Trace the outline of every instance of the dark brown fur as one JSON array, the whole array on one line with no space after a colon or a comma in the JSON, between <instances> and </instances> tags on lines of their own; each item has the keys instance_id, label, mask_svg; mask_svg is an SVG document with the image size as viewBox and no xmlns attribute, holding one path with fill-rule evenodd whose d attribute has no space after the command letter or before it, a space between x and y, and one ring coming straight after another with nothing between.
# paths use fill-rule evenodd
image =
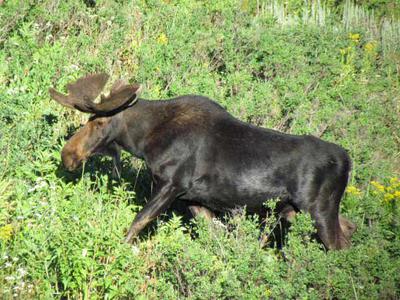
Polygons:
<instances>
[{"instance_id":1,"label":"dark brown fur","mask_svg":"<svg viewBox=\"0 0 400 300\"><path fill-rule=\"evenodd\" d=\"M340 147L311 136L297 136L253 126L236 119L215 102L200 96L184 96L166 101L149 101L137 98L137 87L118 84L108 97L102 97L112 104L103 103L101 107L89 104L87 100L78 98L86 93L69 88L70 96L60 96L58 92L52 93L59 102L67 106L94 113L87 124L70 139L62 151L63 164L71 171L94 153L110 153L119 160L119 150L123 149L138 157L143 158L152 174L155 188L152 198L137 215L129 229L126 241L130 243L146 225L169 207L175 199L189 201L194 214L204 213L211 218L211 211L227 211L244 205L249 212L265 215L264 201L280 197L283 216L290 220L297 210L309 212L314 219L319 237L328 249L341 249L350 246L350 236L356 228L352 223L339 215L339 204L347 183L351 163L346 151ZM84 81L99 80L102 76L88 76ZM130 91L130 95L117 96L122 90ZM98 94L97 90L89 95Z\"/></svg>"}]
</instances>

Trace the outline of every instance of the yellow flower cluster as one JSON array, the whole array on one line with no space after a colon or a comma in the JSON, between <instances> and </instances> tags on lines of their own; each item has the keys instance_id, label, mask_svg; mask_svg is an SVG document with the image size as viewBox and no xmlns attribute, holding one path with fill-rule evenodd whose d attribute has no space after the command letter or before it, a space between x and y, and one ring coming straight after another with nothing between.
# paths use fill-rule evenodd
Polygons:
<instances>
[{"instance_id":1,"label":"yellow flower cluster","mask_svg":"<svg viewBox=\"0 0 400 300\"><path fill-rule=\"evenodd\" d=\"M378 45L376 41L373 41L366 43L364 47L366 53L373 54L377 53L376 52L377 46Z\"/></svg>"},{"instance_id":2,"label":"yellow flower cluster","mask_svg":"<svg viewBox=\"0 0 400 300\"><path fill-rule=\"evenodd\" d=\"M349 39L355 43L358 44L360 40L361 37L360 34L356 33L352 34L354 33L349 33Z\"/></svg>"},{"instance_id":3,"label":"yellow flower cluster","mask_svg":"<svg viewBox=\"0 0 400 300\"><path fill-rule=\"evenodd\" d=\"M371 181L371 185L375 188L375 192L376 194L380 194L383 198L384 203L389 203L395 201L400 201L400 179L396 177L394 177L390 179L389 184L390 185L385 186L380 183L376 181Z\"/></svg>"},{"instance_id":4,"label":"yellow flower cluster","mask_svg":"<svg viewBox=\"0 0 400 300\"><path fill-rule=\"evenodd\" d=\"M361 194L361 190L356 187L352 185L351 185L347 187L347 193L351 195L358 196L362 195Z\"/></svg>"},{"instance_id":5,"label":"yellow flower cluster","mask_svg":"<svg viewBox=\"0 0 400 300\"><path fill-rule=\"evenodd\" d=\"M269 288L266 288L265 293L265 295L264 296L268 298L271 296L272 292Z\"/></svg>"},{"instance_id":6,"label":"yellow flower cluster","mask_svg":"<svg viewBox=\"0 0 400 300\"><path fill-rule=\"evenodd\" d=\"M11 238L12 234L13 228L11 224L8 224L1 227L0 228L0 240L5 241L7 241Z\"/></svg>"},{"instance_id":7,"label":"yellow flower cluster","mask_svg":"<svg viewBox=\"0 0 400 300\"><path fill-rule=\"evenodd\" d=\"M161 45L165 45L168 44L168 37L163 33L162 33L158 36L157 41L157 43Z\"/></svg>"}]
</instances>

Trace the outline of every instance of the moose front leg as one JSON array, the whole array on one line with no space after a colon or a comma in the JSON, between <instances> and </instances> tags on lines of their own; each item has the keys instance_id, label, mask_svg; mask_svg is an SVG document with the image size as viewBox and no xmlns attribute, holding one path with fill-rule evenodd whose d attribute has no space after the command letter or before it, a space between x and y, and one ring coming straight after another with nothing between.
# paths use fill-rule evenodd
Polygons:
<instances>
[{"instance_id":1,"label":"moose front leg","mask_svg":"<svg viewBox=\"0 0 400 300\"><path fill-rule=\"evenodd\" d=\"M113 162L112 173L111 175L113 180L120 180L121 178L121 171L122 169L120 155L121 157L121 147L115 143L114 142L106 146L96 149L96 153L106 155L112 157Z\"/></svg>"},{"instance_id":2,"label":"moose front leg","mask_svg":"<svg viewBox=\"0 0 400 300\"><path fill-rule=\"evenodd\" d=\"M112 178L116 180L120 180L121 178L121 171L122 169L120 157L121 155L121 148L115 143L111 143L106 149L104 154L108 155L112 157L113 161Z\"/></svg>"},{"instance_id":3,"label":"moose front leg","mask_svg":"<svg viewBox=\"0 0 400 300\"><path fill-rule=\"evenodd\" d=\"M168 184L161 186L159 190L137 215L133 221L128 232L126 238L124 242L131 243L134 237L138 235L139 233L146 225L157 217L166 210L175 199L178 195L178 191L176 187L172 184Z\"/></svg>"},{"instance_id":4,"label":"moose front leg","mask_svg":"<svg viewBox=\"0 0 400 300\"><path fill-rule=\"evenodd\" d=\"M120 180L121 178L121 170L122 170L120 157L120 153L118 151L113 157L113 163L112 178L115 179Z\"/></svg>"}]
</instances>

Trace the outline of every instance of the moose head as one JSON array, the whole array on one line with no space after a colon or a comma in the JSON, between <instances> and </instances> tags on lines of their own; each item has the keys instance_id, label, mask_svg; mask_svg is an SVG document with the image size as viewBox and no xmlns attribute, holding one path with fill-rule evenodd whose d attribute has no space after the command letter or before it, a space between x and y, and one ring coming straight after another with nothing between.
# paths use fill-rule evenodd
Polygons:
<instances>
[{"instance_id":1,"label":"moose head","mask_svg":"<svg viewBox=\"0 0 400 300\"><path fill-rule=\"evenodd\" d=\"M71 171L77 168L81 163L94 154L105 154L113 157L114 163L113 175L119 172L119 160L120 150L118 145L113 142L117 124L115 116L120 112L134 104L138 100L138 96L140 89L139 85L132 85L128 84L122 80L118 80L114 83L108 96L101 95L99 104L94 101L102 91L109 77L107 74L101 73L99 74L93 74L80 78L76 81L67 85L68 94L65 95L52 88L49 89L50 96L59 103L66 107L76 109L83 112L92 114L85 126L79 130L71 137L62 150L62 160L65 167Z\"/></svg>"}]
</instances>

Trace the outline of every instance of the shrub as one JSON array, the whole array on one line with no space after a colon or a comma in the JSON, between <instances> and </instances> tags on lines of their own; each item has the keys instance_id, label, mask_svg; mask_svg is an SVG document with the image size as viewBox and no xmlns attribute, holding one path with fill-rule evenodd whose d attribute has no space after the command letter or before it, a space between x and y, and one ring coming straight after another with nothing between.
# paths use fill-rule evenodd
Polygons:
<instances>
[{"instance_id":1,"label":"shrub","mask_svg":"<svg viewBox=\"0 0 400 300\"><path fill-rule=\"evenodd\" d=\"M371 298L395 299L399 297L400 241L398 184L400 113L398 103L398 43L381 44L384 39L373 37L363 25L346 29L337 22L341 15L324 13L324 23L298 22L300 14L313 6L302 7L302 2L291 1L285 14L295 21L284 26L267 6L258 6L259 1L142 1L130 2L102 0L90 5L89 1L5 1L0 7L0 144L0 290L1 298L121 298L264 299L297 298L328 299ZM149 198L150 178L141 164L124 154L122 180L114 183L109 177L111 164L108 158L92 158L80 173L66 173L60 165L60 151L66 139L87 118L79 113L66 110L51 101L46 92L50 86L60 87L85 73L106 71L114 78L123 77L144 84L144 98L164 98L187 93L204 94L216 100L235 116L247 122L296 134L313 134L344 146L354 160L350 185L342 202L341 213L356 223L358 228L352 239L352 248L337 252L324 250L321 244L313 239L313 227L309 216L300 214L285 237L282 249L272 247L260 248L260 232L270 233L277 223L271 216L262 230L258 218L240 213L211 223L201 219L189 224L178 216L161 218L132 246L121 243L125 231L135 215ZM333 8L330 1L325 8Z\"/></svg>"}]
</instances>

